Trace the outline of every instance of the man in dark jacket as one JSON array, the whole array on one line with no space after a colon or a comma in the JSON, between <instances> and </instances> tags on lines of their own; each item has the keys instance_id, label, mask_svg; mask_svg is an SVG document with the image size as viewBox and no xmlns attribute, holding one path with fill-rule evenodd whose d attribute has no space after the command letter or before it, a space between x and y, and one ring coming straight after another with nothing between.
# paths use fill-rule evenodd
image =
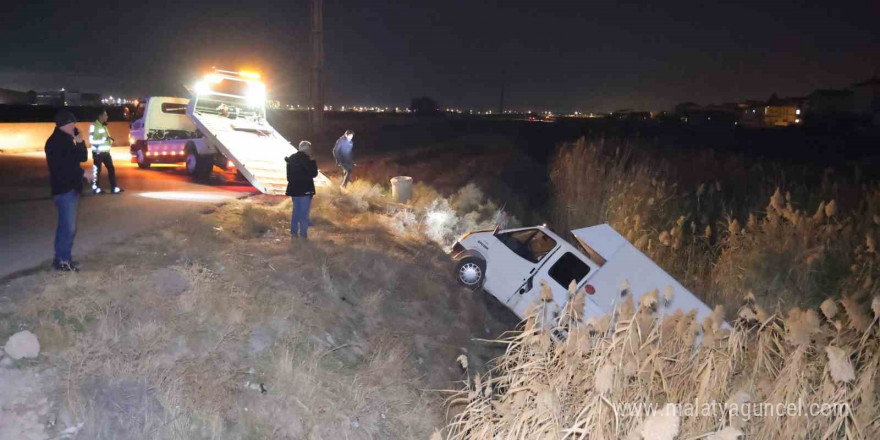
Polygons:
<instances>
[{"instance_id":1,"label":"man in dark jacket","mask_svg":"<svg viewBox=\"0 0 880 440\"><path fill-rule=\"evenodd\" d=\"M55 237L53 267L58 270L67 271L78 271L78 266L72 259L71 253L76 229L76 214L79 196L82 190L85 173L79 164L87 160L87 152L85 142L75 125L77 120L69 110L61 110L55 117L56 128L45 144L45 152L50 178L52 197L58 211L58 224Z\"/></svg>"},{"instance_id":2,"label":"man in dark jacket","mask_svg":"<svg viewBox=\"0 0 880 440\"><path fill-rule=\"evenodd\" d=\"M333 154L336 161L337 165L343 169L344 176L343 181L341 186L344 188L350 183L352 170L354 165L353 152L353 140L354 132L351 130L346 130L343 136L342 136L337 140L333 149Z\"/></svg>"},{"instance_id":3,"label":"man in dark jacket","mask_svg":"<svg viewBox=\"0 0 880 440\"><path fill-rule=\"evenodd\" d=\"M291 237L307 239L307 231L309 224L309 215L312 198L315 194L314 178L318 175L317 164L311 156L312 152L310 141L301 141L298 147L298 152L286 158L287 166L287 177L288 183L286 195L291 196L293 203L291 223Z\"/></svg>"}]
</instances>

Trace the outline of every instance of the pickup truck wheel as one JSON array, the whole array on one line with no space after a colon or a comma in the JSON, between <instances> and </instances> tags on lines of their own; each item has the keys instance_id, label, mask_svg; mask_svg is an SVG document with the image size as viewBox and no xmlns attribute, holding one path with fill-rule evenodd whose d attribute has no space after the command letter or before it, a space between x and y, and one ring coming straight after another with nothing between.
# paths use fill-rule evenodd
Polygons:
<instances>
[{"instance_id":1,"label":"pickup truck wheel","mask_svg":"<svg viewBox=\"0 0 880 440\"><path fill-rule=\"evenodd\" d=\"M140 169L148 169L151 167L151 163L146 157L143 149L137 149L136 156L137 164Z\"/></svg>"},{"instance_id":2,"label":"pickup truck wheel","mask_svg":"<svg viewBox=\"0 0 880 440\"><path fill-rule=\"evenodd\" d=\"M475 290L482 286L485 275L486 264L484 260L474 257L465 257L457 262L456 267L456 278L459 283L468 288Z\"/></svg>"}]
</instances>

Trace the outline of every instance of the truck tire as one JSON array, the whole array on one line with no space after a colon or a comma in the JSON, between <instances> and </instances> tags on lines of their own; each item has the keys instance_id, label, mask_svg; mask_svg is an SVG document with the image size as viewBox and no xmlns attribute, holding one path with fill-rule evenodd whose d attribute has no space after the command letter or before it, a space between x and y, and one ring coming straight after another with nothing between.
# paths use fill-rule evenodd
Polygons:
<instances>
[{"instance_id":1,"label":"truck tire","mask_svg":"<svg viewBox=\"0 0 880 440\"><path fill-rule=\"evenodd\" d=\"M142 148L136 151L136 156L137 164L140 169L149 169L151 166L151 162L146 157L145 150Z\"/></svg>"},{"instance_id":2,"label":"truck tire","mask_svg":"<svg viewBox=\"0 0 880 440\"><path fill-rule=\"evenodd\" d=\"M209 155L198 155L199 163L199 168L195 177L198 181L208 181L212 173L214 164L213 161L213 156Z\"/></svg>"},{"instance_id":3,"label":"truck tire","mask_svg":"<svg viewBox=\"0 0 880 440\"><path fill-rule=\"evenodd\" d=\"M207 180L211 173L213 168L213 164L212 157L208 155L200 155L193 144L189 143L186 147L186 157L185 162L187 174L198 181Z\"/></svg>"},{"instance_id":4,"label":"truck tire","mask_svg":"<svg viewBox=\"0 0 880 440\"><path fill-rule=\"evenodd\" d=\"M486 262L479 258L470 256L461 259L457 262L455 272L456 280L462 285L472 290L478 290L482 285L485 278Z\"/></svg>"}]
</instances>

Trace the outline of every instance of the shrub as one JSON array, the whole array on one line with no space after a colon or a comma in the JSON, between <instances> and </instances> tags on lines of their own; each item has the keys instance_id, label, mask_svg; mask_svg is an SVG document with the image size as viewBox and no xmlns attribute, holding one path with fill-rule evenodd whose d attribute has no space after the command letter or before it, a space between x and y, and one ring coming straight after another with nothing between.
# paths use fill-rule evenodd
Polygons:
<instances>
[{"instance_id":1,"label":"shrub","mask_svg":"<svg viewBox=\"0 0 880 440\"><path fill-rule=\"evenodd\" d=\"M470 374L466 386L447 400L451 407L460 411L446 428L447 440L516 438L579 439L610 438L671 440L693 438L730 439L742 438L771 439L871 439L880 436L880 408L876 400L878 370L880 362L880 296L873 299L874 318L869 318L862 307L846 297L823 304L821 318L817 311L794 308L784 314L780 308L768 313L750 298L742 305L731 328L723 327L717 312L700 324L692 314L663 310L663 303L650 302L633 307L632 303L604 317L585 320L581 315L584 292L570 291L570 306L565 307L553 332L543 330L546 303L538 301L518 331L500 342L508 347L487 375ZM808 409L814 405L833 404L827 414L803 416L771 414L765 405L791 404ZM567 334L562 342L553 342L551 334ZM837 303L848 311L846 315L838 311Z\"/></svg>"},{"instance_id":2,"label":"shrub","mask_svg":"<svg viewBox=\"0 0 880 440\"><path fill-rule=\"evenodd\" d=\"M553 225L561 231L602 223L608 223L705 301L725 305L727 310L734 310L749 291L753 291L762 305L769 307L781 300L789 306L815 306L828 296L843 292L848 294L876 278L874 230L880 217L880 190L874 185L843 185L830 181L827 172L818 186L789 182L774 176L772 168L758 164L747 169L730 169L731 180L748 177L747 182L714 180L685 188L678 182L695 167L711 168L732 165L732 161L714 159L714 166L705 153L676 159L676 166L647 152L605 142L590 143L583 139L562 148L550 167L553 190ZM837 199L848 199L848 210L844 211L837 206Z\"/></svg>"}]
</instances>

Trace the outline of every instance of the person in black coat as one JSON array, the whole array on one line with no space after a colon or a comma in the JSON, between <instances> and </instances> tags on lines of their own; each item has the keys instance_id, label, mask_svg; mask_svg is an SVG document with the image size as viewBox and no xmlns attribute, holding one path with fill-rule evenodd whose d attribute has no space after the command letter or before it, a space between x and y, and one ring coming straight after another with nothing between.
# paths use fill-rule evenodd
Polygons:
<instances>
[{"instance_id":1,"label":"person in black coat","mask_svg":"<svg viewBox=\"0 0 880 440\"><path fill-rule=\"evenodd\" d=\"M69 110L61 110L55 117L56 128L45 144L45 153L49 172L52 197L58 211L58 222L54 245L55 255L53 259L53 267L58 270L75 272L78 268L71 255L76 229L76 214L79 197L83 187L85 172L79 164L87 160L87 150L82 136L77 129L75 116Z\"/></svg>"},{"instance_id":2,"label":"person in black coat","mask_svg":"<svg viewBox=\"0 0 880 440\"><path fill-rule=\"evenodd\" d=\"M299 144L297 153L285 158L287 165L287 177L288 183L286 195L291 196L293 203L291 223L291 237L307 238L307 231L309 224L309 215L312 198L315 194L314 178L318 175L317 165L312 156L311 142L303 141Z\"/></svg>"},{"instance_id":3,"label":"person in black coat","mask_svg":"<svg viewBox=\"0 0 880 440\"><path fill-rule=\"evenodd\" d=\"M341 186L342 188L346 188L351 181L352 170L354 166L353 147L353 140L354 132L351 130L346 130L343 135L336 142L333 149L333 155L336 161L337 165L343 169L343 180Z\"/></svg>"}]
</instances>

